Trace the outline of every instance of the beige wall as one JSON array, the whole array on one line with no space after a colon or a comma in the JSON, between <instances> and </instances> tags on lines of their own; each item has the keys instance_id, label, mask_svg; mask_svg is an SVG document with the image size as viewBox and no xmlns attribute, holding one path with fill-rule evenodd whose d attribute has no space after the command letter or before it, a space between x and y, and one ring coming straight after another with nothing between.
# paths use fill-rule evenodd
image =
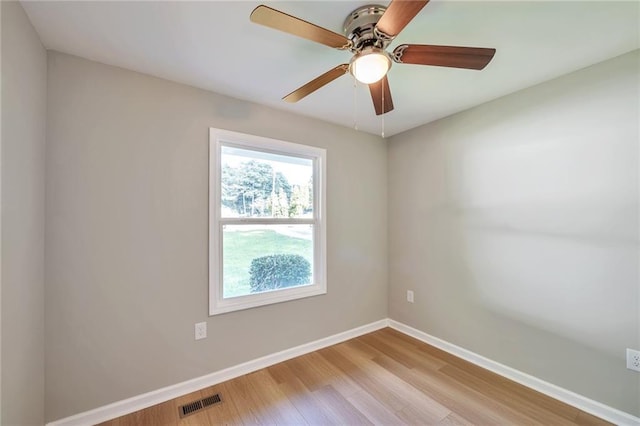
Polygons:
<instances>
[{"instance_id":1,"label":"beige wall","mask_svg":"<svg viewBox=\"0 0 640 426\"><path fill-rule=\"evenodd\" d=\"M1 425L41 425L44 420L44 201L44 173L46 126L46 53L19 2L4 2L0 3L1 10L2 98L2 120L1 204L2 254L0 266L2 287L1 322L2 349L1 358L1 400L2 412L0 420Z\"/></svg>"},{"instance_id":2,"label":"beige wall","mask_svg":"<svg viewBox=\"0 0 640 426\"><path fill-rule=\"evenodd\" d=\"M46 348L46 418L50 421L205 374L387 317L387 252L386 141L373 136L125 70L57 53L49 52L46 249ZM328 157L328 294L310 298L207 318L208 130L210 126L326 148ZM194 322L207 321L209 338L194 342Z\"/></svg>"},{"instance_id":3,"label":"beige wall","mask_svg":"<svg viewBox=\"0 0 640 426\"><path fill-rule=\"evenodd\" d=\"M393 137L389 144L389 229L390 317L502 363L627 412L640 415L640 375L625 368L625 347L640 349L638 246L639 71L640 54L636 51ZM415 290L415 304L406 303L407 289Z\"/></svg>"}]
</instances>

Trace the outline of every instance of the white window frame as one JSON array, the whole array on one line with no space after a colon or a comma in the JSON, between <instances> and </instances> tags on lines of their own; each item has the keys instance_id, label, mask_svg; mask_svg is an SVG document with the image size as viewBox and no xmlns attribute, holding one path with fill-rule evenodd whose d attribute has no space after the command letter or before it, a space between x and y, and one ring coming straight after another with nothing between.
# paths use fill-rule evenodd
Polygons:
<instances>
[{"instance_id":1,"label":"white window frame","mask_svg":"<svg viewBox=\"0 0 640 426\"><path fill-rule=\"evenodd\" d=\"M326 155L325 149L214 128L210 128L209 159L209 316L323 294L327 293L326 272ZM241 225L244 224L313 224L313 283L306 285L229 298L223 298L223 259L222 230L224 225ZM221 150L222 146L228 146L275 154L305 158L313 161L313 218L221 218Z\"/></svg>"}]
</instances>

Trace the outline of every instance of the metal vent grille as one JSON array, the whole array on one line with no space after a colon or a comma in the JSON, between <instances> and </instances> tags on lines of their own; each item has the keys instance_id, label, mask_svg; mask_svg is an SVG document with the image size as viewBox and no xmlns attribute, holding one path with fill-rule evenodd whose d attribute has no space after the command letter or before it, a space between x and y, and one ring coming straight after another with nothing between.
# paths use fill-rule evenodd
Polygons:
<instances>
[{"instance_id":1,"label":"metal vent grille","mask_svg":"<svg viewBox=\"0 0 640 426\"><path fill-rule=\"evenodd\" d=\"M178 407L179 413L179 417L182 418L196 413L199 411L214 405L218 403L222 402L220 394L216 394L188 403Z\"/></svg>"},{"instance_id":2,"label":"metal vent grille","mask_svg":"<svg viewBox=\"0 0 640 426\"><path fill-rule=\"evenodd\" d=\"M221 402L221 398L219 394L216 394L202 399L201 401L203 406L203 408L205 408L211 405Z\"/></svg>"}]
</instances>

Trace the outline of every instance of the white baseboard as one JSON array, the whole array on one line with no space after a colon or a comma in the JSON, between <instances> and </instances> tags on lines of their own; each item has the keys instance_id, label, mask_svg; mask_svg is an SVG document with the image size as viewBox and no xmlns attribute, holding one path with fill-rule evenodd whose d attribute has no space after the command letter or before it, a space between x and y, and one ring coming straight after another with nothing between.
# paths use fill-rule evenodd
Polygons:
<instances>
[{"instance_id":1,"label":"white baseboard","mask_svg":"<svg viewBox=\"0 0 640 426\"><path fill-rule=\"evenodd\" d=\"M389 319L389 326L396 330L479 366L551 397L561 401L600 418L621 426L640 426L640 418L593 400L509 367L465 349L394 320Z\"/></svg>"},{"instance_id":2,"label":"white baseboard","mask_svg":"<svg viewBox=\"0 0 640 426\"><path fill-rule=\"evenodd\" d=\"M384 319L311 342L262 357L200 377L143 394L88 411L48 423L47 426L72 426L96 424L140 410L178 397L273 365L283 361L327 347L377 330L388 326L388 320Z\"/></svg>"},{"instance_id":3,"label":"white baseboard","mask_svg":"<svg viewBox=\"0 0 640 426\"><path fill-rule=\"evenodd\" d=\"M394 320L384 319L366 325L256 359L200 377L123 400L101 407L48 423L47 426L72 426L94 424L102 422L140 410L178 397L261 369L377 330L388 326L394 329L523 385L596 416L621 426L640 426L640 418L634 416L557 386L494 361Z\"/></svg>"}]
</instances>

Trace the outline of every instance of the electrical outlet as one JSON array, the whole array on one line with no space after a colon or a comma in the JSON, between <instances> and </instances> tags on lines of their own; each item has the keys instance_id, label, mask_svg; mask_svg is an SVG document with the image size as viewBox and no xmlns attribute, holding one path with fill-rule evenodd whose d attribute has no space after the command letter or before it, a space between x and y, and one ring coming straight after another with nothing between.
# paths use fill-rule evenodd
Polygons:
<instances>
[{"instance_id":1,"label":"electrical outlet","mask_svg":"<svg viewBox=\"0 0 640 426\"><path fill-rule=\"evenodd\" d=\"M198 340L203 339L207 337L207 324L206 322L202 322L200 323L196 323L195 326L195 340Z\"/></svg>"},{"instance_id":2,"label":"electrical outlet","mask_svg":"<svg viewBox=\"0 0 640 426\"><path fill-rule=\"evenodd\" d=\"M639 371L640 373L640 351L634 350L627 348L626 351L626 366L627 368L632 370Z\"/></svg>"},{"instance_id":3,"label":"electrical outlet","mask_svg":"<svg viewBox=\"0 0 640 426\"><path fill-rule=\"evenodd\" d=\"M407 293L407 301L411 303L414 303L414 292L410 290L408 290Z\"/></svg>"}]
</instances>

